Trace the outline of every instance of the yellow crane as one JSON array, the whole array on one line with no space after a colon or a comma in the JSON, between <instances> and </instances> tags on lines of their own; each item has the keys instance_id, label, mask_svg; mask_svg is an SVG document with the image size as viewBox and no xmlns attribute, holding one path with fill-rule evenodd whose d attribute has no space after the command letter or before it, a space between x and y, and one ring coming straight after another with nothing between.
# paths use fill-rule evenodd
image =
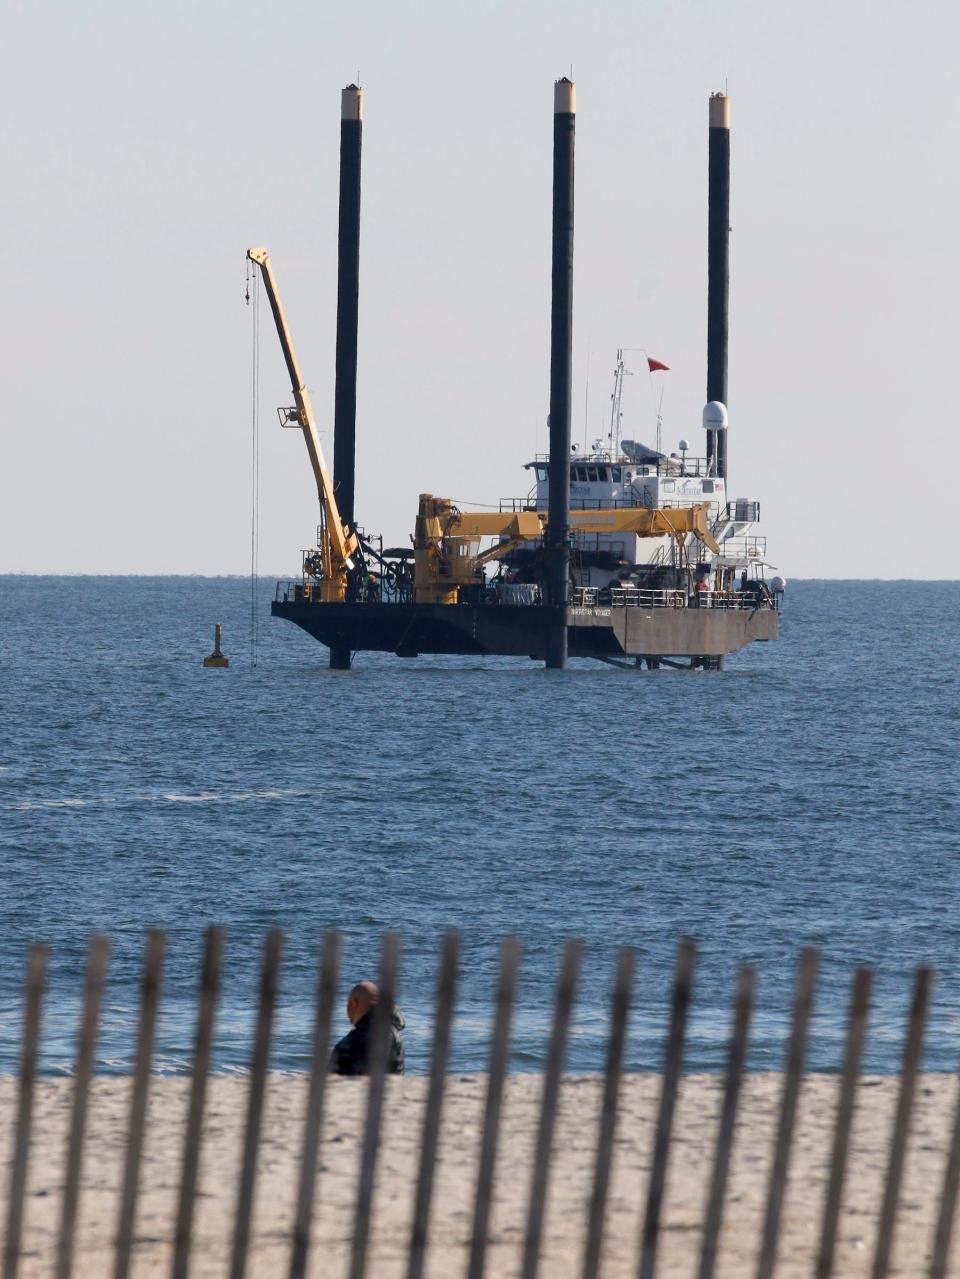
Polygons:
<instances>
[{"instance_id":1,"label":"yellow crane","mask_svg":"<svg viewBox=\"0 0 960 1279\"><path fill-rule=\"evenodd\" d=\"M498 559L523 542L542 538L549 519L547 510L506 513L461 511L448 499L423 494L420 499L414 538L415 567L414 600L421 603L458 603L460 588L481 581L485 563ZM318 579L321 602L343 602L348 595L348 576L364 559L356 532L342 520L322 451L310 399L297 359L267 249L255 246L247 251L247 258L260 268L293 391L295 406L280 411L283 420L301 427L316 482L321 512L318 557L306 559L305 569ZM689 508L596 510L570 512L571 532L636 534L645 537L671 535L681 548L689 532L715 551L719 549L709 529L706 504ZM485 551L479 552L480 540L486 536L498 539Z\"/></svg>"},{"instance_id":2,"label":"yellow crane","mask_svg":"<svg viewBox=\"0 0 960 1279\"><path fill-rule=\"evenodd\" d=\"M356 533L347 526L341 518L323 455L310 399L295 352L267 250L261 246L248 249L247 258L259 267L272 311L293 391L295 407L280 411L286 421L300 426L305 440L317 487L321 511L321 529L319 541L319 564L314 565L319 584L320 599L324 601L342 601L346 598L349 572L357 565L360 549Z\"/></svg>"},{"instance_id":3,"label":"yellow crane","mask_svg":"<svg viewBox=\"0 0 960 1279\"><path fill-rule=\"evenodd\" d=\"M460 587L480 582L484 563L500 558L523 542L542 538L550 517L547 509L515 512L462 512L448 499L421 494L414 541L415 560L414 599L421 603L457 603ZM571 533L625 533L644 537L671 536L682 547L689 533L715 553L720 550L708 523L708 503L682 508L635 508L579 510L570 513ZM484 552L479 552L480 539L488 536L500 539Z\"/></svg>"}]
</instances>

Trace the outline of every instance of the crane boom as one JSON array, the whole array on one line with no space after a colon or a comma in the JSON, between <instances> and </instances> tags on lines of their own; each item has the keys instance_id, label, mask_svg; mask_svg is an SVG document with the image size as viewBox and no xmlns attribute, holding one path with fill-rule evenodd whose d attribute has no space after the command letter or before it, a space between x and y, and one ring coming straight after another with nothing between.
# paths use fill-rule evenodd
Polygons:
<instances>
[{"instance_id":1,"label":"crane boom","mask_svg":"<svg viewBox=\"0 0 960 1279\"><path fill-rule=\"evenodd\" d=\"M294 396L298 421L303 433L315 479L324 519L325 533L329 540L331 577L342 582L345 589L347 571L353 568L359 544L355 532L348 528L341 518L323 455L310 399L298 362L267 250L261 246L248 249L247 257L260 268L288 372Z\"/></svg>"},{"instance_id":2,"label":"crane boom","mask_svg":"<svg viewBox=\"0 0 960 1279\"><path fill-rule=\"evenodd\" d=\"M681 508L621 508L613 510L591 509L570 511L571 531L595 533L631 533L646 537L691 533L715 552L720 549L710 530L707 515L707 503ZM478 512L457 512L447 527L450 534L461 537L506 536L528 539L541 536L550 516L547 509L515 513Z\"/></svg>"},{"instance_id":3,"label":"crane boom","mask_svg":"<svg viewBox=\"0 0 960 1279\"><path fill-rule=\"evenodd\" d=\"M484 564L500 558L524 542L542 539L549 521L549 511L543 509L508 512L463 512L448 499L421 493L414 540L415 563L414 600L419 603L457 604L461 589L481 583ZM577 510L570 513L570 533L632 533L642 537L671 536L681 548L689 533L715 552L720 550L708 524L708 503L681 508L634 508ZM500 542L482 552L477 551L483 537L500 538Z\"/></svg>"}]
</instances>

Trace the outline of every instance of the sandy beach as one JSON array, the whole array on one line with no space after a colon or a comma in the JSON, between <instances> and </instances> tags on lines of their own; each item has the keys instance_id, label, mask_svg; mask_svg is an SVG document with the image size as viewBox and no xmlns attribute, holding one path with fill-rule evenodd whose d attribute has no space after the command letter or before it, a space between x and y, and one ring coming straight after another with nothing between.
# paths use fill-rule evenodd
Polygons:
<instances>
[{"instance_id":1,"label":"sandy beach","mask_svg":"<svg viewBox=\"0 0 960 1279\"><path fill-rule=\"evenodd\" d=\"M658 1273L669 1277L694 1274L723 1081L717 1074L683 1080L672 1148ZM541 1274L557 1279L579 1274L602 1082L598 1076L568 1076L564 1082L547 1211ZM437 1279L464 1273L486 1078L474 1075L449 1078L426 1274ZM270 1077L248 1273L260 1279L285 1275L306 1083L302 1077L275 1074ZM403 1275L411 1218L426 1078L389 1079L367 1274L382 1279ZM732 1162L718 1273L731 1279L753 1270L782 1081L778 1074L759 1074L746 1080ZM926 1075L919 1082L896 1236L892 1274L919 1275L928 1259L957 1087L954 1076ZM247 1086L242 1078L215 1077L210 1083L191 1274L210 1278L226 1274ZM870 1271L898 1079L872 1076L861 1082L834 1274L854 1277ZM335 1079L330 1084L316 1202L311 1276L346 1274L366 1084ZM74 1273L92 1279L108 1274L130 1088L129 1079L99 1078L93 1083ZM779 1252L778 1276L809 1275L818 1238L838 1079L815 1074L804 1080ZM189 1081L162 1077L153 1081L137 1226L134 1275L168 1272ZM634 1274L659 1089L655 1075L633 1075L624 1079L610 1193L603 1273L609 1279ZM542 1076L518 1075L507 1080L487 1272L496 1278L518 1275ZM59 1215L71 1081L57 1078L38 1085L22 1276L47 1276L52 1266ZM0 1079L4 1212L17 1082Z\"/></svg>"}]
</instances>

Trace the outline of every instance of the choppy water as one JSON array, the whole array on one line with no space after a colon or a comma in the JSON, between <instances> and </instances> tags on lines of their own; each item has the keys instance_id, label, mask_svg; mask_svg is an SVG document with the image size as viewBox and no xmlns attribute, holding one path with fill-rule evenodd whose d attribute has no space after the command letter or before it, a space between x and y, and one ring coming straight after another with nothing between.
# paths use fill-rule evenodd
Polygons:
<instances>
[{"instance_id":1,"label":"choppy water","mask_svg":"<svg viewBox=\"0 0 960 1279\"><path fill-rule=\"evenodd\" d=\"M810 1059L819 1069L837 1067L851 964L872 960L878 967L867 1067L897 1070L912 966L929 959L940 969L926 1065L951 1070L960 1058L960 832L958 583L801 583L791 586L779 644L757 646L731 659L726 673L624 672L583 662L564 675L521 660L362 657L351 674L330 674L325 650L294 627L267 616L272 583L261 584L259 664L250 665L250 584L239 579L1 578L0 761L0 1071L15 1067L24 945L34 938L52 941L52 986L45 1020L44 1067L69 1069L86 937L99 928L114 938L100 1068L121 1069L130 1058L143 928L159 924L171 933L158 1057L164 1070L188 1064L201 930L213 921L228 926L227 980L216 1040L219 1070L245 1068L260 940L271 923L288 930L274 1065L306 1065L318 939L331 926L346 933L344 985L375 972L378 934L395 927L405 935L402 983L410 1068L426 1067L437 939L445 926L464 930L464 959L452 1064L456 1070L483 1069L498 939L511 931L524 939L524 975L513 1050L514 1069L538 1069L543 1060L556 967L563 938L580 934L588 944L568 1060L572 1070L600 1067L614 950L627 942L638 948L638 975L628 1066L658 1067L673 949L683 932L699 938L700 956L688 1065L720 1067L736 963L747 959L761 966L753 1065L780 1065L796 950L807 941L825 950ZM215 620L224 622L229 672L203 671Z\"/></svg>"}]
</instances>

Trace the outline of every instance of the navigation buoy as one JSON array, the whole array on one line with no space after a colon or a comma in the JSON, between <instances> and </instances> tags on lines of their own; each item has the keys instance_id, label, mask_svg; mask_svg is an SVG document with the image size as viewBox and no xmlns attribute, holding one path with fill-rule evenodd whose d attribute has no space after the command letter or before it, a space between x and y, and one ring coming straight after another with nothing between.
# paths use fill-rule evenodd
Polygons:
<instances>
[{"instance_id":1,"label":"navigation buoy","mask_svg":"<svg viewBox=\"0 0 960 1279\"><path fill-rule=\"evenodd\" d=\"M203 659L203 666L206 668L225 668L229 667L229 659L221 652L221 623L215 624L215 640L213 653Z\"/></svg>"}]
</instances>

